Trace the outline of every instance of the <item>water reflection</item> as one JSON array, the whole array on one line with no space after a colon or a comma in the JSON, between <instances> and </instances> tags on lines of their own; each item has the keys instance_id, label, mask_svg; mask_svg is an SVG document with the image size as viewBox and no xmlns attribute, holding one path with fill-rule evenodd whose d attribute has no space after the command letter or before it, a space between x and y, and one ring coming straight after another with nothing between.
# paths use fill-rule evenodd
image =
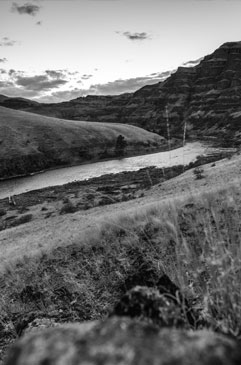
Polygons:
<instances>
[{"instance_id":1,"label":"water reflection","mask_svg":"<svg viewBox=\"0 0 241 365\"><path fill-rule=\"evenodd\" d=\"M124 171L135 171L145 167L152 166L163 167L172 166L180 164L189 164L190 162L195 160L198 155L207 153L207 147L199 142L187 143L184 147L169 151L146 155L132 157L116 160L105 161L89 164L62 168L41 173L36 175L0 182L0 199L13 195L50 186L61 185L65 184L69 182L78 181L100 176L105 174L116 173Z\"/></svg>"}]
</instances>

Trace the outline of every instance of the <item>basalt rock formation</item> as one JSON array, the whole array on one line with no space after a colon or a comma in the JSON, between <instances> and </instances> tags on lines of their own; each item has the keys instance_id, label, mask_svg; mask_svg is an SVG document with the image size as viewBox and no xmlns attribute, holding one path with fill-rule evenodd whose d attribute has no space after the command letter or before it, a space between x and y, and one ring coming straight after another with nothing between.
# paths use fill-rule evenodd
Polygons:
<instances>
[{"instance_id":1,"label":"basalt rock formation","mask_svg":"<svg viewBox=\"0 0 241 365\"><path fill-rule=\"evenodd\" d=\"M67 119L106 122L117 122L135 125L166 136L166 122L165 109L168 105L170 124L171 136L182 136L185 124L187 129L187 136L230 138L240 139L241 125L241 42L230 42L224 44L210 55L206 56L199 64L193 67L181 67L164 81L153 85L147 85L134 93L115 96L92 96L82 97L66 102L55 104L45 104L35 103L18 98L0 98L0 105L4 106Z\"/></svg>"},{"instance_id":2,"label":"basalt rock formation","mask_svg":"<svg viewBox=\"0 0 241 365\"><path fill-rule=\"evenodd\" d=\"M92 365L108 364L117 365L142 365L146 364L173 365L209 365L213 364L226 365L235 365L240 364L241 356L241 351L238 343L228 337L205 330L194 331L171 328L159 328L150 324L127 318L113 317L102 322L92 322L80 324L71 324L60 327L50 328L43 331L31 332L15 343L8 356L5 365L66 365L70 364L75 365L87 364Z\"/></svg>"}]
</instances>

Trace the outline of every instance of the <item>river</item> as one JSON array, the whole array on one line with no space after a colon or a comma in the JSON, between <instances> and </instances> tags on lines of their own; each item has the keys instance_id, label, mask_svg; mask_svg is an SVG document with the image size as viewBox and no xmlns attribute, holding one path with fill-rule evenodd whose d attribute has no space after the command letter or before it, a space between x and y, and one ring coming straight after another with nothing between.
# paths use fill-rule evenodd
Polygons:
<instances>
[{"instance_id":1,"label":"river","mask_svg":"<svg viewBox=\"0 0 241 365\"><path fill-rule=\"evenodd\" d=\"M111 160L69 167L66 167L47 171L31 176L16 178L0 182L0 199L6 198L10 195L17 195L26 192L51 186L60 185L75 181L80 181L99 176L112 173L117 173L125 171L135 171L150 166L165 167L183 164L188 164L196 159L198 155L210 153L215 149L199 142L191 142L180 148L169 151L120 159Z\"/></svg>"}]
</instances>

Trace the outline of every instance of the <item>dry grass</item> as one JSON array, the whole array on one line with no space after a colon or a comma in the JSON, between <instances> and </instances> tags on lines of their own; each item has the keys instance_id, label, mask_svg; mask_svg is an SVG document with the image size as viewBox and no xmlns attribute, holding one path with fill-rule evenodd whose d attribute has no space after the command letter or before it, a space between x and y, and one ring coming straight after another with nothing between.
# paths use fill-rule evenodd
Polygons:
<instances>
[{"instance_id":1,"label":"dry grass","mask_svg":"<svg viewBox=\"0 0 241 365\"><path fill-rule=\"evenodd\" d=\"M53 158L53 151L58 150L58 157L66 158L76 149L93 152L99 148L111 146L115 147L116 138L122 133L128 143L132 145L137 143L146 144L151 144L156 143L159 147L164 142L164 138L134 126L115 123L102 123L82 121L74 121L59 119L11 109L0 107L0 153L1 159L7 158L8 160L23 156L38 154L48 154L48 158Z\"/></svg>"},{"instance_id":2,"label":"dry grass","mask_svg":"<svg viewBox=\"0 0 241 365\"><path fill-rule=\"evenodd\" d=\"M110 311L125 291L137 284L154 286L160 276L164 272L179 285L188 298L194 299L201 308L203 316L214 328L240 337L241 309L241 294L240 283L241 277L240 214L240 187L233 187L226 190L204 194L184 200L177 200L164 204L153 204L131 215L122 215L94 230L68 246L59 247L31 258L23 256L17 263L9 265L2 281L1 313L2 321L13 320L18 315L23 316L32 311L48 312L58 310L70 320L83 320L103 317Z\"/></svg>"}]
</instances>

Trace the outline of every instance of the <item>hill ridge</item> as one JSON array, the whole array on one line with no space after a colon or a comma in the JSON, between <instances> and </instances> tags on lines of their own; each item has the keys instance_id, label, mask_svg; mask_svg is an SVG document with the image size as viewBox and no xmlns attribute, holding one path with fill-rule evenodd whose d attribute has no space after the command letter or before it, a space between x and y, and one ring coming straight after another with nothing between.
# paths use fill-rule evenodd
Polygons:
<instances>
[{"instance_id":1,"label":"hill ridge","mask_svg":"<svg viewBox=\"0 0 241 365\"><path fill-rule=\"evenodd\" d=\"M166 148L166 143L164 138L153 133L150 133L138 127L119 124L91 123L84 121L71 121L49 117L23 111L18 111L6 108L0 106L0 178L8 178L12 176L24 175L45 169L97 161L106 158L117 158L117 152L116 148L118 136L122 135L126 143L124 151L125 155L131 155L147 153Z\"/></svg>"}]
</instances>

